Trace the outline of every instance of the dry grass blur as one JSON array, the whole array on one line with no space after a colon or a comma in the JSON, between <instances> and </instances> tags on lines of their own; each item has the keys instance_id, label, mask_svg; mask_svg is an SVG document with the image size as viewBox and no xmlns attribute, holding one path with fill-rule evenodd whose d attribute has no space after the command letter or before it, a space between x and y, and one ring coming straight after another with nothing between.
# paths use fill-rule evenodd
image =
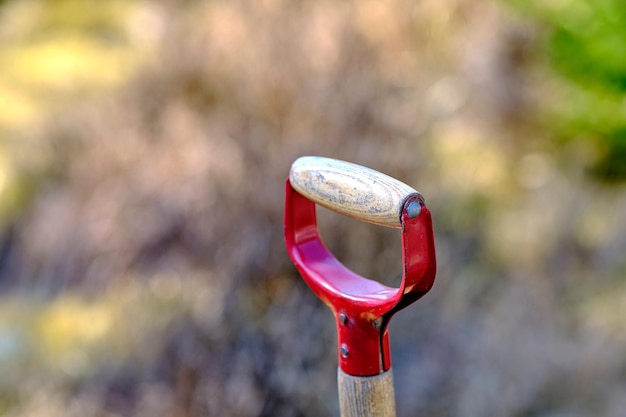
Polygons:
<instances>
[{"instance_id":1,"label":"dry grass blur","mask_svg":"<svg viewBox=\"0 0 626 417\"><path fill-rule=\"evenodd\" d=\"M622 416L625 405L624 279L626 275L626 194L590 182L583 173L598 150L583 139L559 147L532 123L533 105L551 88L533 55L535 27L498 3L465 0L255 1L102 1L96 6L84 0L0 2L0 173L2 241L0 256L0 413L9 416L337 416L335 338L331 315L302 283L282 247L283 184L291 162L300 155L315 154L350 160L388 173L418 188L425 196L435 222L439 270L435 288L422 300L393 319L391 331L399 415L463 416ZM339 258L362 274L392 282L399 272L397 234L323 213L323 235Z\"/></svg>"}]
</instances>

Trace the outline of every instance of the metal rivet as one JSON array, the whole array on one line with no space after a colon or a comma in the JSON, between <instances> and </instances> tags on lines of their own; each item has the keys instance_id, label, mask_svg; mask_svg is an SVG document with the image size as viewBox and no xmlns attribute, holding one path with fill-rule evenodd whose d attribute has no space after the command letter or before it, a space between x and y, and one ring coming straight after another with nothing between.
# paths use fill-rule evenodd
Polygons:
<instances>
[{"instance_id":1,"label":"metal rivet","mask_svg":"<svg viewBox=\"0 0 626 417\"><path fill-rule=\"evenodd\" d=\"M412 219L418 217L421 211L421 205L418 201L413 201L408 204L407 208L407 212L408 216Z\"/></svg>"},{"instance_id":2,"label":"metal rivet","mask_svg":"<svg viewBox=\"0 0 626 417\"><path fill-rule=\"evenodd\" d=\"M339 320L341 324L346 325L348 321L348 318L346 314L342 312L342 313L339 314Z\"/></svg>"},{"instance_id":3,"label":"metal rivet","mask_svg":"<svg viewBox=\"0 0 626 417\"><path fill-rule=\"evenodd\" d=\"M349 353L349 352L348 348L346 344L342 344L341 347L341 355L343 358L347 358Z\"/></svg>"},{"instance_id":4,"label":"metal rivet","mask_svg":"<svg viewBox=\"0 0 626 417\"><path fill-rule=\"evenodd\" d=\"M373 327L377 329L378 330L380 330L382 326L383 321L383 317L381 316L372 322Z\"/></svg>"}]
</instances>

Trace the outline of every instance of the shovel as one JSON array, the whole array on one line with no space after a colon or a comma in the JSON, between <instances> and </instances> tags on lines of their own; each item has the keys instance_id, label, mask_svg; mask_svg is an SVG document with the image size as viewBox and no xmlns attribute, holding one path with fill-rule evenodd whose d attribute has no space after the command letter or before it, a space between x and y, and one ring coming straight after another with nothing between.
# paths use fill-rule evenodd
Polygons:
<instances>
[{"instance_id":1,"label":"shovel","mask_svg":"<svg viewBox=\"0 0 626 417\"><path fill-rule=\"evenodd\" d=\"M329 158L307 156L299 158L293 163L286 184L284 231L287 250L296 267L314 293L332 310L336 321L338 340L338 386L341 417L395 417L395 403L388 331L388 325L392 315L417 300L429 291L434 282L436 265L431 216L420 193L396 179L362 166ZM316 217L316 204L356 219L384 226L402 229L402 280L399 288L393 288L355 274L340 263L323 244L318 231Z\"/></svg>"}]
</instances>

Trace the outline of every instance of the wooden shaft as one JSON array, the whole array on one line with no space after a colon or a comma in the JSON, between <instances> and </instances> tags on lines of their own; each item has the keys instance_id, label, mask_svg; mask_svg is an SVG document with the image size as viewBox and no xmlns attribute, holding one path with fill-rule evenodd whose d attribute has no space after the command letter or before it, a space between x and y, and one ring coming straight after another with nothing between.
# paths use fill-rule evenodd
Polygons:
<instances>
[{"instance_id":1,"label":"wooden shaft","mask_svg":"<svg viewBox=\"0 0 626 417\"><path fill-rule=\"evenodd\" d=\"M292 187L298 192L309 199L320 205L348 216L364 221L389 227L401 228L401 214L404 203L409 196L419 194L416 190L401 182L391 177L371 169L351 163L328 158L307 156L296 159L291 168L289 178Z\"/></svg>"},{"instance_id":2,"label":"wooden shaft","mask_svg":"<svg viewBox=\"0 0 626 417\"><path fill-rule=\"evenodd\" d=\"M338 368L338 384L340 408L341 417L396 417L394 391L392 370L390 369L382 374L366 377L348 375Z\"/></svg>"}]
</instances>

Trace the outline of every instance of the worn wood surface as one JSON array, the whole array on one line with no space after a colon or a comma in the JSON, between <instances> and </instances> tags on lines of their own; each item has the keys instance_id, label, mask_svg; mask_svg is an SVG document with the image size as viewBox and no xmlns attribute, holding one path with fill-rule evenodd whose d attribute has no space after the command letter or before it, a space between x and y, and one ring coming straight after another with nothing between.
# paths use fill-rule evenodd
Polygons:
<instances>
[{"instance_id":1,"label":"worn wood surface","mask_svg":"<svg viewBox=\"0 0 626 417\"><path fill-rule=\"evenodd\" d=\"M367 377L351 376L338 369L338 382L340 409L341 417L395 417L395 404L393 380L393 375L391 369L381 374Z\"/></svg>"},{"instance_id":2,"label":"worn wood surface","mask_svg":"<svg viewBox=\"0 0 626 417\"><path fill-rule=\"evenodd\" d=\"M391 177L371 169L355 164L328 158L308 156L297 159L292 165L289 178L294 189L317 204L351 217L368 222L389 227L401 228L401 212L404 202L408 196L418 193L415 189Z\"/></svg>"}]
</instances>

